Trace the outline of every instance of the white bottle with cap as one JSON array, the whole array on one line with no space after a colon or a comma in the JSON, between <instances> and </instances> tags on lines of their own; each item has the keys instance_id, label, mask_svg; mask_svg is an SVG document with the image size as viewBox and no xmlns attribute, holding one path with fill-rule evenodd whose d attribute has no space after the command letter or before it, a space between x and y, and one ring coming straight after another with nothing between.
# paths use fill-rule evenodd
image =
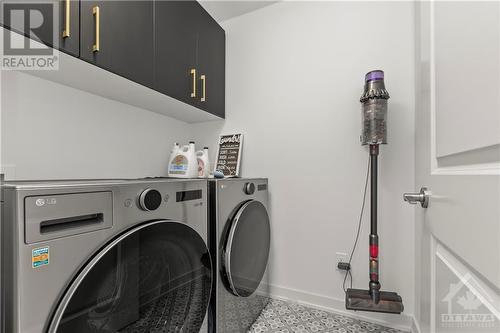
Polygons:
<instances>
[{"instance_id":1,"label":"white bottle with cap","mask_svg":"<svg viewBox=\"0 0 500 333\"><path fill-rule=\"evenodd\" d=\"M199 151L196 153L198 166L198 177L201 178L208 178L210 173L209 166L208 147L204 147L204 149Z\"/></svg>"},{"instance_id":2,"label":"white bottle with cap","mask_svg":"<svg viewBox=\"0 0 500 333\"><path fill-rule=\"evenodd\" d=\"M178 152L180 148L179 143L175 142L170 153L168 164L168 170L170 170L170 166L171 166L173 160L178 153Z\"/></svg>"},{"instance_id":3,"label":"white bottle with cap","mask_svg":"<svg viewBox=\"0 0 500 333\"><path fill-rule=\"evenodd\" d=\"M198 166L195 149L195 142L191 141L189 144L184 146L178 150L171 162L169 168L169 177L182 178L196 178L198 175Z\"/></svg>"}]
</instances>

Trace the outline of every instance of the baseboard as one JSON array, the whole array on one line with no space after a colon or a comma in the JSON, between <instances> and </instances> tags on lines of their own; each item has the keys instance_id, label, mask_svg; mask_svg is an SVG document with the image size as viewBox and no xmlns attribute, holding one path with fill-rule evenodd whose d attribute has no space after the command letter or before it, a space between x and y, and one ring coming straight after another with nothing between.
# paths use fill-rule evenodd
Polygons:
<instances>
[{"instance_id":1,"label":"baseboard","mask_svg":"<svg viewBox=\"0 0 500 333\"><path fill-rule=\"evenodd\" d=\"M421 333L421 331L420 326L418 322L414 316L412 316L412 321L411 332L414 333Z\"/></svg>"},{"instance_id":2,"label":"baseboard","mask_svg":"<svg viewBox=\"0 0 500 333\"><path fill-rule=\"evenodd\" d=\"M364 320L385 326L415 333L420 333L417 323L412 315L408 314L397 315L389 314L349 311L345 309L345 300L336 298L327 297L322 295L310 293L299 290L273 285L269 285L269 290L270 296L274 298L293 301L302 304L306 306L350 316L357 319Z\"/></svg>"}]
</instances>

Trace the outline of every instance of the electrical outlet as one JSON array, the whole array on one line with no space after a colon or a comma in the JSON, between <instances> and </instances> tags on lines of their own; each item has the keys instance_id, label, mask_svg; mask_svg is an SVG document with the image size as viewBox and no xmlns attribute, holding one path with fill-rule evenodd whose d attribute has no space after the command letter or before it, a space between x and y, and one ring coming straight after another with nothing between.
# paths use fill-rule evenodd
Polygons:
<instances>
[{"instance_id":1,"label":"electrical outlet","mask_svg":"<svg viewBox=\"0 0 500 333\"><path fill-rule=\"evenodd\" d=\"M341 262L347 263L349 261L348 254L344 252L336 252L336 263L335 267L337 267L338 263Z\"/></svg>"}]
</instances>

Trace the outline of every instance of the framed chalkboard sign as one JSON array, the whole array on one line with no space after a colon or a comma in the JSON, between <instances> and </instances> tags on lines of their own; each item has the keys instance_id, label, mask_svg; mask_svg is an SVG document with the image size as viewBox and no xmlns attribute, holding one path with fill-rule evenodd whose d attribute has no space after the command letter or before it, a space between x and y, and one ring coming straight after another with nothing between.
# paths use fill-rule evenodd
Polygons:
<instances>
[{"instance_id":1,"label":"framed chalkboard sign","mask_svg":"<svg viewBox=\"0 0 500 333\"><path fill-rule=\"evenodd\" d=\"M221 135L219 139L217 158L215 169L223 172L225 177L239 177L240 173L240 167L241 153L243 141L243 134L238 134Z\"/></svg>"}]
</instances>

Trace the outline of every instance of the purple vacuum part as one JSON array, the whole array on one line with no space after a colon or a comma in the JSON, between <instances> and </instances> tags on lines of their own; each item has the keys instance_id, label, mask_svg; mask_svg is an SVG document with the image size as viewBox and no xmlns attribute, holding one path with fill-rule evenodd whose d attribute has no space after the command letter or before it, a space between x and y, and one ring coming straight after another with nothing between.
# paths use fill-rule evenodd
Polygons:
<instances>
[{"instance_id":1,"label":"purple vacuum part","mask_svg":"<svg viewBox=\"0 0 500 333\"><path fill-rule=\"evenodd\" d=\"M375 70L368 72L365 76L365 80L366 82L376 80L383 80L384 78L384 72L381 70Z\"/></svg>"}]
</instances>

